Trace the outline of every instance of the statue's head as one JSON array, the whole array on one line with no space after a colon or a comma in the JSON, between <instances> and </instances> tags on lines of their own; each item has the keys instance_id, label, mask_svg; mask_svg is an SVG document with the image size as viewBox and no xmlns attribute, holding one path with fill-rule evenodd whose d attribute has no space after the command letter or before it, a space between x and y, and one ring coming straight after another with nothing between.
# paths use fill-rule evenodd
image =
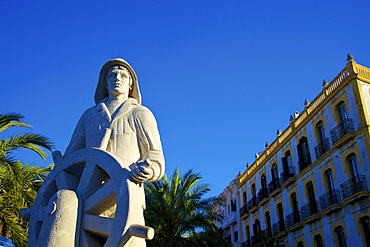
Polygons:
<instances>
[{"instance_id":1,"label":"statue's head","mask_svg":"<svg viewBox=\"0 0 370 247\"><path fill-rule=\"evenodd\" d=\"M120 73L125 75L129 77L130 84L129 97L137 99L138 104L141 104L141 97L136 74L132 67L124 60L120 58L115 59L111 60L104 64L101 69L99 79L94 98L96 105L109 95L109 92L107 88L107 77L111 72Z\"/></svg>"}]
</instances>

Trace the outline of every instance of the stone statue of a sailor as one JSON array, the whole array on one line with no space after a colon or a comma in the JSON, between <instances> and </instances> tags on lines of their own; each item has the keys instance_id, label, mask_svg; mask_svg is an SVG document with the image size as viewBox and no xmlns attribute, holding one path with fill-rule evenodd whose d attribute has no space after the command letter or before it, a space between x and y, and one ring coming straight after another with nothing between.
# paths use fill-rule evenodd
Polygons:
<instances>
[{"instance_id":1,"label":"stone statue of a sailor","mask_svg":"<svg viewBox=\"0 0 370 247\"><path fill-rule=\"evenodd\" d=\"M145 197L142 182L155 182L163 176L165 167L161 143L156 121L150 110L141 105L141 98L137 77L133 69L125 60L118 58L105 63L101 70L94 98L96 105L86 110L81 117L78 122L64 156L57 152L53 153L55 167L45 180L32 207L21 212L22 216L26 219L30 219L29 236L29 246L65 247L84 246L119 246L142 247L146 246L145 239L151 239L153 235L153 229L145 226L143 211L145 207Z\"/></svg>"},{"instance_id":2,"label":"stone statue of a sailor","mask_svg":"<svg viewBox=\"0 0 370 247\"><path fill-rule=\"evenodd\" d=\"M130 164L130 179L137 184L136 191L130 191L137 199L137 206L142 208L140 216L134 216L138 218L135 223L144 225L144 219L142 210L145 209L145 197L142 182L152 182L158 180L163 176L165 167L164 160L160 138L155 118L149 109L141 105L141 96L139 88L138 81L135 71L125 60L118 58L107 62L103 66L101 70L94 98L96 105L85 111L78 122L73 134L70 142L65 152L65 157L78 150L89 147L97 147L107 151L119 157L124 164ZM138 238L131 238L129 246L145 246L145 240Z\"/></svg>"},{"instance_id":3,"label":"stone statue of a sailor","mask_svg":"<svg viewBox=\"0 0 370 247\"><path fill-rule=\"evenodd\" d=\"M147 181L155 181L161 178L164 173L164 160L160 138L155 118L149 109L141 105L141 95L139 89L137 76L132 67L124 59L114 59L104 64L101 70L98 83L94 97L96 105L84 112L77 125L65 153L67 155L80 149L88 147L99 147L119 157L124 163L131 164L131 177L132 181L139 183Z\"/></svg>"}]
</instances>

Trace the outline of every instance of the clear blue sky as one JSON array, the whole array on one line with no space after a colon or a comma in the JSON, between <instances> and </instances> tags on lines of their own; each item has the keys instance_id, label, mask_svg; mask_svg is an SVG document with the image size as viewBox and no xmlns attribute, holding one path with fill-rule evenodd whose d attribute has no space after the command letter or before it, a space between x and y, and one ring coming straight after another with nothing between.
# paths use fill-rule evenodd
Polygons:
<instances>
[{"instance_id":1,"label":"clear blue sky","mask_svg":"<svg viewBox=\"0 0 370 247\"><path fill-rule=\"evenodd\" d=\"M146 0L130 1L70 1L18 1L0 0L0 100L0 114L15 112L23 114L26 122L34 126L32 132L45 134L55 143L56 149L64 152L76 123L84 110L94 105L93 96L101 66L110 59L121 57L129 61L138 74L144 105L150 108L156 116L160 131L167 165L167 174L171 174L178 165L183 173L190 168L203 175L202 183L210 183L212 190L209 195L218 195L240 171L244 171L246 162L252 163L256 152L264 150L265 141L270 143L275 139L277 129L285 130L289 123L289 116L296 111L303 111L305 99L313 100L322 89L322 79L332 80L345 66L347 53L352 53L358 63L370 67L370 0L344 1L288 1L215 0L181 1ZM35 155L23 152L17 155L26 161L43 166L53 163L50 159L45 163Z\"/></svg>"}]
</instances>

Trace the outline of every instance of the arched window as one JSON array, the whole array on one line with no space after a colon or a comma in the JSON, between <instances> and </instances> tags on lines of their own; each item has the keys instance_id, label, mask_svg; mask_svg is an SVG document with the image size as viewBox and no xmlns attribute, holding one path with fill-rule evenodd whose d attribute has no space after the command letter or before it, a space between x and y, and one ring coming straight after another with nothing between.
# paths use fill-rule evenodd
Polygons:
<instances>
[{"instance_id":1,"label":"arched window","mask_svg":"<svg viewBox=\"0 0 370 247\"><path fill-rule=\"evenodd\" d=\"M322 121L321 121L316 125L316 129L318 144L315 148L316 159L320 157L326 152L330 149L329 141L328 138L325 137L325 134L324 125Z\"/></svg>"},{"instance_id":2,"label":"arched window","mask_svg":"<svg viewBox=\"0 0 370 247\"><path fill-rule=\"evenodd\" d=\"M250 227L248 224L246 227L246 234L247 240L247 244L251 244L251 240Z\"/></svg>"},{"instance_id":3,"label":"arched window","mask_svg":"<svg viewBox=\"0 0 370 247\"><path fill-rule=\"evenodd\" d=\"M310 215L318 213L318 210L315 195L313 184L311 181L306 184L306 190L308 198L309 203L308 207L309 206Z\"/></svg>"},{"instance_id":4,"label":"arched window","mask_svg":"<svg viewBox=\"0 0 370 247\"><path fill-rule=\"evenodd\" d=\"M365 241L364 246L370 246L370 218L369 216L365 216L360 218L360 222L362 230L362 231L364 238Z\"/></svg>"},{"instance_id":5,"label":"arched window","mask_svg":"<svg viewBox=\"0 0 370 247\"><path fill-rule=\"evenodd\" d=\"M283 207L281 203L277 204L278 219L279 225L279 231L285 231L285 224L283 211Z\"/></svg>"},{"instance_id":6,"label":"arched window","mask_svg":"<svg viewBox=\"0 0 370 247\"><path fill-rule=\"evenodd\" d=\"M325 138L325 136L324 125L322 121L320 121L316 126L317 137L318 139L318 143L323 143Z\"/></svg>"},{"instance_id":7,"label":"arched window","mask_svg":"<svg viewBox=\"0 0 370 247\"><path fill-rule=\"evenodd\" d=\"M294 168L292 164L292 159L290 151L289 150L284 154L286 155L282 158L283 174L283 180L285 181L291 177L295 176Z\"/></svg>"},{"instance_id":8,"label":"arched window","mask_svg":"<svg viewBox=\"0 0 370 247\"><path fill-rule=\"evenodd\" d=\"M258 196L258 200L260 201L267 197L268 197L267 183L267 179L265 174L264 173L261 177L261 187L262 187L261 191Z\"/></svg>"},{"instance_id":9,"label":"arched window","mask_svg":"<svg viewBox=\"0 0 370 247\"><path fill-rule=\"evenodd\" d=\"M320 234L314 236L314 241L315 247L324 247L324 245L322 237Z\"/></svg>"},{"instance_id":10,"label":"arched window","mask_svg":"<svg viewBox=\"0 0 370 247\"><path fill-rule=\"evenodd\" d=\"M352 154L348 156L347 159L348 164L350 172L350 178L353 179L357 177L359 175L358 170L358 163L357 158L355 154Z\"/></svg>"},{"instance_id":11,"label":"arched window","mask_svg":"<svg viewBox=\"0 0 370 247\"><path fill-rule=\"evenodd\" d=\"M325 174L324 172L326 182L327 190L332 193L333 192L335 188L334 185L334 181L332 171L333 170L329 169L325 171Z\"/></svg>"},{"instance_id":12,"label":"arched window","mask_svg":"<svg viewBox=\"0 0 370 247\"><path fill-rule=\"evenodd\" d=\"M304 247L304 245L302 241L301 241L297 243L297 247Z\"/></svg>"},{"instance_id":13,"label":"arched window","mask_svg":"<svg viewBox=\"0 0 370 247\"><path fill-rule=\"evenodd\" d=\"M252 184L251 187L251 195L254 196L256 195L256 188L255 184Z\"/></svg>"},{"instance_id":14,"label":"arched window","mask_svg":"<svg viewBox=\"0 0 370 247\"><path fill-rule=\"evenodd\" d=\"M243 198L243 203L244 205L247 201L247 195L245 191L244 191L242 196Z\"/></svg>"},{"instance_id":15,"label":"arched window","mask_svg":"<svg viewBox=\"0 0 370 247\"><path fill-rule=\"evenodd\" d=\"M299 141L299 145L298 143L297 148L298 153L299 161L298 160L300 171L302 171L303 170L310 165L311 165L311 159L309 150L308 141L306 137L302 137Z\"/></svg>"},{"instance_id":16,"label":"arched window","mask_svg":"<svg viewBox=\"0 0 370 247\"><path fill-rule=\"evenodd\" d=\"M337 246L342 247L347 247L345 234L344 231L343 227L341 226L337 226L334 230L336 238L337 244Z\"/></svg>"},{"instance_id":17,"label":"arched window","mask_svg":"<svg viewBox=\"0 0 370 247\"><path fill-rule=\"evenodd\" d=\"M268 233L271 237L272 232L271 221L270 213L267 211L265 214L265 219L266 229L267 235Z\"/></svg>"},{"instance_id":18,"label":"arched window","mask_svg":"<svg viewBox=\"0 0 370 247\"><path fill-rule=\"evenodd\" d=\"M300 218L299 209L298 205L297 196L295 192L293 192L290 197L291 198L291 202L293 215L294 224L300 222Z\"/></svg>"},{"instance_id":19,"label":"arched window","mask_svg":"<svg viewBox=\"0 0 370 247\"><path fill-rule=\"evenodd\" d=\"M338 104L337 109L338 119L340 123L344 121L348 118L346 107L345 101L344 103L343 101Z\"/></svg>"}]
</instances>

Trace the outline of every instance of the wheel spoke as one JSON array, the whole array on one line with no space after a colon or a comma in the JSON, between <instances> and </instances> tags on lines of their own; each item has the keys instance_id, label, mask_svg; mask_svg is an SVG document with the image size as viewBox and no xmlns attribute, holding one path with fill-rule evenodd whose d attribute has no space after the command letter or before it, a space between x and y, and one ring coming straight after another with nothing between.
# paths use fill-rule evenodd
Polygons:
<instances>
[{"instance_id":1,"label":"wheel spoke","mask_svg":"<svg viewBox=\"0 0 370 247\"><path fill-rule=\"evenodd\" d=\"M81 195L83 199L85 199L89 197L94 193L101 187L102 187L108 176L107 173L98 166L96 164L89 162L87 162L84 170L81 177L80 182L76 190L77 194Z\"/></svg>"},{"instance_id":2,"label":"wheel spoke","mask_svg":"<svg viewBox=\"0 0 370 247\"><path fill-rule=\"evenodd\" d=\"M113 181L109 181L105 184L87 199L83 202L83 212L86 213L97 215L105 217L110 217L114 216L115 209L116 203L116 196Z\"/></svg>"},{"instance_id":3,"label":"wheel spoke","mask_svg":"<svg viewBox=\"0 0 370 247\"><path fill-rule=\"evenodd\" d=\"M78 179L72 174L68 172L64 171L63 171L59 173L55 178L56 185L58 190L64 189L75 190L78 184Z\"/></svg>"},{"instance_id":4,"label":"wheel spoke","mask_svg":"<svg viewBox=\"0 0 370 247\"><path fill-rule=\"evenodd\" d=\"M84 214L82 218L81 227L83 229L88 232L90 232L97 235L98 236L107 238L108 237L111 230L112 223L114 219L110 218L102 217L94 215L86 214Z\"/></svg>"}]
</instances>

